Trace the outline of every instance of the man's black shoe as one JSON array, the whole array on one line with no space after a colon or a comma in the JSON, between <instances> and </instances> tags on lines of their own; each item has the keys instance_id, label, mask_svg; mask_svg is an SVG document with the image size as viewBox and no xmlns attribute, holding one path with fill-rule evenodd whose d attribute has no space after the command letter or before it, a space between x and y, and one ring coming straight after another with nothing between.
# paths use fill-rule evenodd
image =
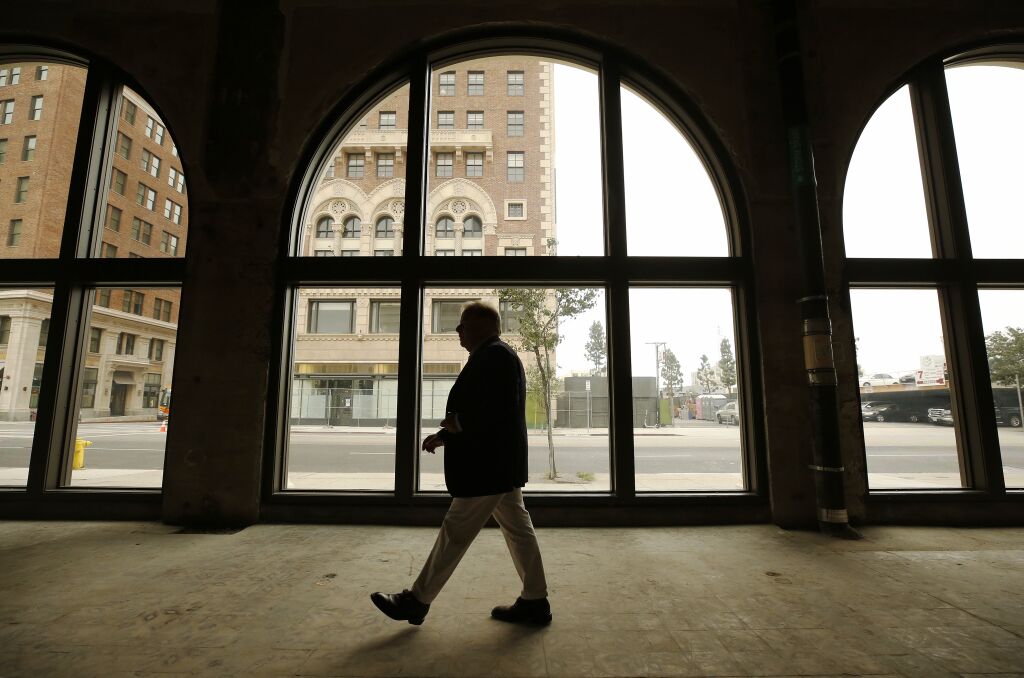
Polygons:
<instances>
[{"instance_id":1,"label":"man's black shoe","mask_svg":"<svg viewBox=\"0 0 1024 678\"><path fill-rule=\"evenodd\" d=\"M506 622L541 626L551 624L552 616L548 599L526 600L518 598L512 606L499 606L492 609L491 616L495 619Z\"/></svg>"},{"instance_id":2,"label":"man's black shoe","mask_svg":"<svg viewBox=\"0 0 1024 678\"><path fill-rule=\"evenodd\" d=\"M378 592L371 593L371 601L385 614L393 620L405 620L414 625L422 624L430 606L419 601L410 590L405 590L400 593L394 594L386 594Z\"/></svg>"}]
</instances>

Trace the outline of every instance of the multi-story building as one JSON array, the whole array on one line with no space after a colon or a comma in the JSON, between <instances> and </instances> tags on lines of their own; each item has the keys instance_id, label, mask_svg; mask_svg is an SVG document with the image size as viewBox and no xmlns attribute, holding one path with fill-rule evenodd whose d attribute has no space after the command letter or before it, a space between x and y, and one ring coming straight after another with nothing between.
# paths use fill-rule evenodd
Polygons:
<instances>
[{"instance_id":1,"label":"multi-story building","mask_svg":"<svg viewBox=\"0 0 1024 678\"><path fill-rule=\"evenodd\" d=\"M58 256L64 223L70 175L86 78L85 68L49 63L9 63L0 65L0 223L4 230L0 258L49 258ZM176 148L159 116L141 96L125 87L120 103L118 124L108 167L109 187L93 255L100 257L171 257L184 255L188 219L185 182ZM150 417L156 414L161 396L171 385L180 292L175 289L101 289L96 290L80 380L82 417ZM33 290L0 290L0 420L29 420L36 406L52 298L47 289Z\"/></svg>"},{"instance_id":2,"label":"multi-story building","mask_svg":"<svg viewBox=\"0 0 1024 678\"><path fill-rule=\"evenodd\" d=\"M536 57L499 56L472 60L436 70L432 82L424 251L434 256L535 256L551 254L555 245L553 64ZM309 289L300 291L297 313L292 415L294 421L311 422L386 424L394 419L397 388L399 289ZM341 141L322 175L305 214L301 254L308 256L400 256L404 228L404 213L408 86L381 100ZM423 389L422 415L427 420L443 418L446 395L467 356L454 334L463 302L474 298L501 304L491 289L431 289L424 305Z\"/></svg>"}]
</instances>

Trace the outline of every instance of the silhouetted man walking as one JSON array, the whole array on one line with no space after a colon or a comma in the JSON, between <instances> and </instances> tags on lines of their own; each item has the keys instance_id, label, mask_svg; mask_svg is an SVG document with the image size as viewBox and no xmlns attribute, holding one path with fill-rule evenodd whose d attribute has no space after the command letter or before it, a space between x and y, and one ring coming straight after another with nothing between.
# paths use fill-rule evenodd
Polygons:
<instances>
[{"instance_id":1,"label":"silhouetted man walking","mask_svg":"<svg viewBox=\"0 0 1024 678\"><path fill-rule=\"evenodd\" d=\"M491 616L502 621L530 624L549 624L551 616L541 555L532 522L523 501L522 488L527 482L527 434L525 420L525 372L516 352L500 338L500 316L495 309L479 301L465 305L457 329L461 345L471 354L450 392L441 431L426 437L421 448L432 454L440 445L445 447L445 482L453 499L432 550L412 588L396 594L373 593L370 600L389 617L421 625L430 606L489 517L493 515L504 536L524 588L513 605L494 607Z\"/></svg>"}]
</instances>

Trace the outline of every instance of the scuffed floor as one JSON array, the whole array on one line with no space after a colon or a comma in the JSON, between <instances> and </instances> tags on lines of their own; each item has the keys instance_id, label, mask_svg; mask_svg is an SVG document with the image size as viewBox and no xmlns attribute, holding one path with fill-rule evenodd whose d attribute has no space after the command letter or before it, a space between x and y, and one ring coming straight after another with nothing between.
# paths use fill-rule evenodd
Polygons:
<instances>
[{"instance_id":1,"label":"scuffed floor","mask_svg":"<svg viewBox=\"0 0 1024 678\"><path fill-rule=\"evenodd\" d=\"M388 620L367 599L373 590L397 591L410 585L435 536L434 529L389 527L258 525L233 534L183 534L154 523L0 522L0 676L208 675L213 676L611 676L895 675L934 676L1024 673L1024 529L866 528L863 542L847 542L765 526L619 529L544 529L539 532L548 573L554 621L547 629L523 629L490 620L490 607L514 601L519 585L500 533L484 531L420 628Z\"/></svg>"}]
</instances>

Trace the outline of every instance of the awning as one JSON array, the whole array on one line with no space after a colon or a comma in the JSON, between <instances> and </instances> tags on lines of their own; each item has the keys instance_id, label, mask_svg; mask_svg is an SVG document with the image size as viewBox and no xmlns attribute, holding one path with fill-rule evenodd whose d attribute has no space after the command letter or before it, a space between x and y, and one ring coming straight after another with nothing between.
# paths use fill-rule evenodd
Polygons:
<instances>
[{"instance_id":1,"label":"awning","mask_svg":"<svg viewBox=\"0 0 1024 678\"><path fill-rule=\"evenodd\" d=\"M127 371L115 371L113 374L113 384L132 385L136 384L134 373Z\"/></svg>"}]
</instances>

